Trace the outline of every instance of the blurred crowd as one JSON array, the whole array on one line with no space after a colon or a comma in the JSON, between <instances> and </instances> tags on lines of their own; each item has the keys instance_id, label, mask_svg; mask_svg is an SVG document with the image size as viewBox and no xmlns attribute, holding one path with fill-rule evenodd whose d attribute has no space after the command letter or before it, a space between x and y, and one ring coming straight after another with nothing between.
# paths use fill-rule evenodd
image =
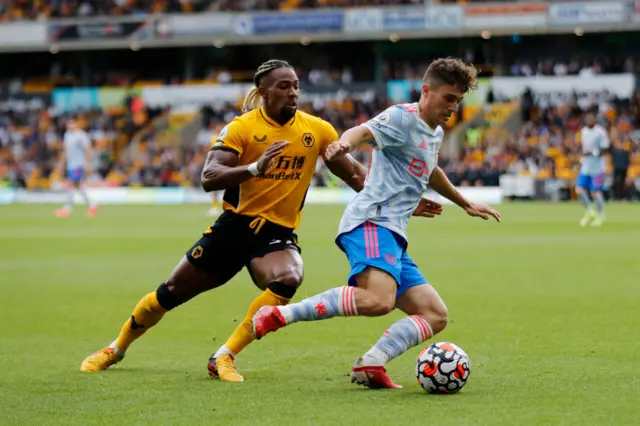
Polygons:
<instances>
[{"instance_id":1,"label":"blurred crowd","mask_svg":"<svg viewBox=\"0 0 640 426\"><path fill-rule=\"evenodd\" d=\"M206 107L198 114L190 115L187 119L202 120L202 130L196 135L195 140L184 140L173 138L167 129L159 129L150 124L154 118L173 117L170 109L152 110L143 106L136 108L134 102L125 102L124 106L111 111L92 110L70 114L57 112L54 107L6 111L0 114L0 181L4 187L22 187L32 189L55 189L64 182L64 168L61 162L62 142L67 123L73 118L89 135L93 144L93 160L86 184L90 186L199 186L201 171L212 140L225 125L240 113L240 98L237 104L228 104L216 109ZM300 104L300 109L324 118L333 123L340 132L365 121L387 105L381 98L368 103L360 100L348 99L342 101L304 102ZM319 163L317 179L325 182L329 176ZM356 156L363 161L368 161L364 153Z\"/></svg>"},{"instance_id":2,"label":"blurred crowd","mask_svg":"<svg viewBox=\"0 0 640 426\"><path fill-rule=\"evenodd\" d=\"M240 101L215 108L205 107L199 114L181 115L169 109L153 110L144 106L140 97L132 94L124 99L122 106L108 110L76 111L72 113L58 111L52 106L25 108L14 108L7 104L0 116L0 183L5 186L45 189L55 188L63 184L64 176L60 156L66 123L74 117L87 132L93 141L93 161L86 185L107 186L178 186L199 187L200 175L210 144L222 127L240 113ZM464 143L456 157L441 156L441 165L456 186L498 186L502 174L531 176L538 179L559 179L571 187L579 169L580 147L579 133L586 112L596 113L598 122L608 130L613 146L611 155L607 156L608 182L615 198L627 198L638 195L640 179L640 93L629 99L618 99L605 92L587 102L576 97L564 104L555 104L544 98L538 99L528 90L521 98L521 125L511 131L487 121L466 130ZM383 96L342 99L321 98L300 104L300 109L328 120L340 132L364 122L390 104ZM347 68L341 71L313 69L308 73L309 80L318 84L349 82ZM314 185L329 186L340 184L319 160L314 178ZM184 124L198 119L202 129L186 138L177 132ZM365 149L353 155L366 166L370 160L371 152ZM2 85L1 90L18 90L21 85L17 78ZM153 118L167 117L165 127L151 125ZM412 93L407 101L416 101L418 93Z\"/></svg>"},{"instance_id":3,"label":"blurred crowd","mask_svg":"<svg viewBox=\"0 0 640 426\"><path fill-rule=\"evenodd\" d=\"M402 5L420 5L426 2L434 5L445 4L459 4L497 2L503 2L507 0L5 0L0 3L0 21L33 20L55 18L131 15L155 13L183 13L198 12L207 10L234 11L269 10L290 10L300 8L345 8L369 6Z\"/></svg>"},{"instance_id":4,"label":"blurred crowd","mask_svg":"<svg viewBox=\"0 0 640 426\"><path fill-rule=\"evenodd\" d=\"M69 120L75 120L78 125L87 132L92 142L92 156L91 173L86 181L88 185L101 185L108 184L117 186L129 183L129 180L117 174L124 169L119 162L125 149L135 134L162 111L139 107L136 102L124 101L122 108L115 108L108 111L93 110L70 113L56 111L56 107L40 108L20 108L3 111L0 115L0 187L21 187L31 189L51 189L63 183L66 171L61 160L63 149L63 138Z\"/></svg>"},{"instance_id":5,"label":"blurred crowd","mask_svg":"<svg viewBox=\"0 0 640 426\"><path fill-rule=\"evenodd\" d=\"M584 124L584 118L587 113L595 114L598 123L607 130L611 143L611 153L605 156L607 170L606 186L610 188L612 199L638 199L640 195L640 93L636 93L631 99L618 99L613 96L604 94L591 104L580 103L576 97L573 101L558 105L536 102L531 92L526 92L521 100L522 110L522 125L517 132L511 132L504 128L494 128L488 124L468 129L463 149L459 157L442 164L455 185L496 185L501 174L529 176L542 180L555 179L563 183L567 190L571 190L579 172L582 153L580 141L580 131Z\"/></svg>"},{"instance_id":6,"label":"blurred crowd","mask_svg":"<svg viewBox=\"0 0 640 426\"><path fill-rule=\"evenodd\" d=\"M623 73L632 73L640 71L640 63L637 63L633 57L612 59L610 58L597 58L585 59L574 57L568 60L560 58L546 58L535 60L519 60L512 64L509 70L509 74L513 76L555 76L576 75L586 77L602 74Z\"/></svg>"},{"instance_id":7,"label":"blurred crowd","mask_svg":"<svg viewBox=\"0 0 640 426\"><path fill-rule=\"evenodd\" d=\"M299 8L349 8L369 6L404 5L420 5L424 4L439 5L479 3L503 3L509 1L513 2L518 0L221 0L219 4L221 9L234 11L247 10L289 10ZM561 0L547 0L552 2Z\"/></svg>"},{"instance_id":8,"label":"blurred crowd","mask_svg":"<svg viewBox=\"0 0 640 426\"><path fill-rule=\"evenodd\" d=\"M524 124L517 133L486 125L469 129L459 156L441 159L441 166L456 186L499 186L501 175L506 173L543 179L552 178L574 182L579 168L580 148L579 132L585 112L595 112L600 123L609 131L613 147L611 156L607 157L609 182L615 198L628 198L637 196L636 182L640 181L640 129L640 99L640 93L630 100L612 100L604 105L594 105L585 109L569 104L541 108L535 104L523 110ZM205 158L213 140L224 125L240 113L238 105L228 104L218 109L205 108L199 116L203 126L193 141L168 142L152 129L133 147L128 146L134 135L152 118L168 111L150 111L145 108L137 113L125 108L117 113L94 111L74 115L87 130L93 141L94 155L91 173L86 185L109 186L175 186L198 187ZM49 109L3 114L0 119L0 175L5 185L35 189L53 188L64 181L59 157L65 124L73 115L56 113L54 107ZM362 123L389 105L384 98L376 98L368 102L349 98L341 102L301 103L300 109L330 121L340 133L348 128ZM317 186L341 185L319 160L313 182ZM358 160L367 165L371 157L369 148L353 154Z\"/></svg>"},{"instance_id":9,"label":"blurred crowd","mask_svg":"<svg viewBox=\"0 0 640 426\"><path fill-rule=\"evenodd\" d=\"M424 4L424 0L221 0L219 4L220 10L229 11L260 10L284 10L316 8L340 8L370 6L399 5L409 5Z\"/></svg>"},{"instance_id":10,"label":"blurred crowd","mask_svg":"<svg viewBox=\"0 0 640 426\"><path fill-rule=\"evenodd\" d=\"M5 0L0 3L0 21L37 20L53 18L85 17L141 14L156 13L173 13L202 11L207 8L211 1L203 0Z\"/></svg>"}]
</instances>

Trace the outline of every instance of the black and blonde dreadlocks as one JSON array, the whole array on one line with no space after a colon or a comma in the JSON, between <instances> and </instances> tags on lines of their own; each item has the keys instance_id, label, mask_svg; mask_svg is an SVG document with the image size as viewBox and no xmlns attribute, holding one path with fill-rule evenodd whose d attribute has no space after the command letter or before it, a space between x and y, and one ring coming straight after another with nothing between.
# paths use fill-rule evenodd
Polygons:
<instances>
[{"instance_id":1,"label":"black and blonde dreadlocks","mask_svg":"<svg viewBox=\"0 0 640 426\"><path fill-rule=\"evenodd\" d=\"M262 98L258 91L258 87L263 77L264 77L276 69L283 68L293 68L287 61L273 59L265 62L259 66L253 78L254 87L247 93L244 99L242 107L242 112L248 112L254 109L260 108L262 105Z\"/></svg>"}]
</instances>

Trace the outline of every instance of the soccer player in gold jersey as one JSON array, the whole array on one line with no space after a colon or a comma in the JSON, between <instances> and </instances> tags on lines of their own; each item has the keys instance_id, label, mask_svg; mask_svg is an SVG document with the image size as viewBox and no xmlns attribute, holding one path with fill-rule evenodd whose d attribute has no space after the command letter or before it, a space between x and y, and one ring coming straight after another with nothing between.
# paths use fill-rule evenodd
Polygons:
<instances>
[{"instance_id":1,"label":"soccer player in gold jersey","mask_svg":"<svg viewBox=\"0 0 640 426\"><path fill-rule=\"evenodd\" d=\"M101 371L122 360L129 346L171 310L203 292L223 285L236 275L243 267L247 267L253 281L263 292L252 302L244 319L227 341L208 361L209 374L226 381L240 382L244 379L235 369L235 356L253 341L251 319L260 307L288 304L303 279L303 263L295 229L298 225L318 157L323 155L327 146L338 139L337 131L326 121L298 110L299 82L293 67L284 61L270 60L260 66L254 76L255 87L247 94L243 107L244 114L236 118L221 131L208 155L202 175L202 186L207 192L224 190L223 206L224 212L217 220L187 252L164 283L140 300L113 343L87 357L81 364L81 372ZM362 189L366 173L364 167L348 155L336 161L327 162L328 169L358 192ZM416 215L431 217L440 213L441 205L425 200L416 211Z\"/></svg>"}]
</instances>

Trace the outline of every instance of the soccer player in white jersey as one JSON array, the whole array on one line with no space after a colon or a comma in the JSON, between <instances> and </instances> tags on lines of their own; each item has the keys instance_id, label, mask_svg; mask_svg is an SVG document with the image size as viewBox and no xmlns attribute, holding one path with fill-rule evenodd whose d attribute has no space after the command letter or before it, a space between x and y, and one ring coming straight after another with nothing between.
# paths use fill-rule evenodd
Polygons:
<instances>
[{"instance_id":1,"label":"soccer player in white jersey","mask_svg":"<svg viewBox=\"0 0 640 426\"><path fill-rule=\"evenodd\" d=\"M457 191L436 163L443 136L443 128L468 90L477 88L476 69L457 59L447 58L434 61L425 72L419 103L392 106L367 123L349 130L327 148L326 159L335 159L367 143L375 148L364 188L348 205L340 223L336 243L343 250L351 265L347 286L335 288L288 306L263 307L253 316L253 327L256 338L298 321L314 321L339 316L382 316L397 308L409 315L390 326L374 346L363 356L358 358L352 370L352 381L373 388L399 388L388 376L384 367L386 363L443 330L447 324L447 308L434 288L430 286L407 252L407 227L408 221L428 186L466 211L469 215L487 220L491 216L499 221L500 214L486 205L469 201Z\"/></svg>"},{"instance_id":2,"label":"soccer player in white jersey","mask_svg":"<svg viewBox=\"0 0 640 426\"><path fill-rule=\"evenodd\" d=\"M82 129L78 125L73 119L67 123L67 130L64 135L64 147L61 160L61 164L66 170L68 183L72 187L67 191L68 198L65 206L55 211L58 217L67 217L73 212L73 192L77 190L84 200L88 207L88 216L94 216L98 209L97 204L91 202L86 192L81 186L84 180L86 174L91 167L91 141L87 133Z\"/></svg>"},{"instance_id":3,"label":"soccer player in white jersey","mask_svg":"<svg viewBox=\"0 0 640 426\"><path fill-rule=\"evenodd\" d=\"M585 117L585 125L581 131L581 140L583 155L581 159L581 169L576 184L576 194L583 204L586 210L580 224L582 226L586 226L590 224L593 226L601 226L604 220L604 197L602 191L603 190L606 167L603 155L610 149L610 141L606 130L601 126L596 123L596 118L594 114L587 114ZM597 207L597 211L593 209L589 196L589 190Z\"/></svg>"}]
</instances>

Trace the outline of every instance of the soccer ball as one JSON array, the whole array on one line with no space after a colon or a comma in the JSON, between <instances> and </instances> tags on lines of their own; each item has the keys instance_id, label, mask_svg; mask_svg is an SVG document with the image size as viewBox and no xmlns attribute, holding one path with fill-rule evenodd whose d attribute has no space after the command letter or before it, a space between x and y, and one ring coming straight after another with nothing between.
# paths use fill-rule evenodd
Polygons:
<instances>
[{"instance_id":1,"label":"soccer ball","mask_svg":"<svg viewBox=\"0 0 640 426\"><path fill-rule=\"evenodd\" d=\"M470 362L468 356L461 348L454 344L449 342L441 342L432 344L426 348L419 354L416 364L416 375L418 383L429 393L434 394L447 394L456 393L462 389L468 380L470 373Z\"/></svg>"}]
</instances>

